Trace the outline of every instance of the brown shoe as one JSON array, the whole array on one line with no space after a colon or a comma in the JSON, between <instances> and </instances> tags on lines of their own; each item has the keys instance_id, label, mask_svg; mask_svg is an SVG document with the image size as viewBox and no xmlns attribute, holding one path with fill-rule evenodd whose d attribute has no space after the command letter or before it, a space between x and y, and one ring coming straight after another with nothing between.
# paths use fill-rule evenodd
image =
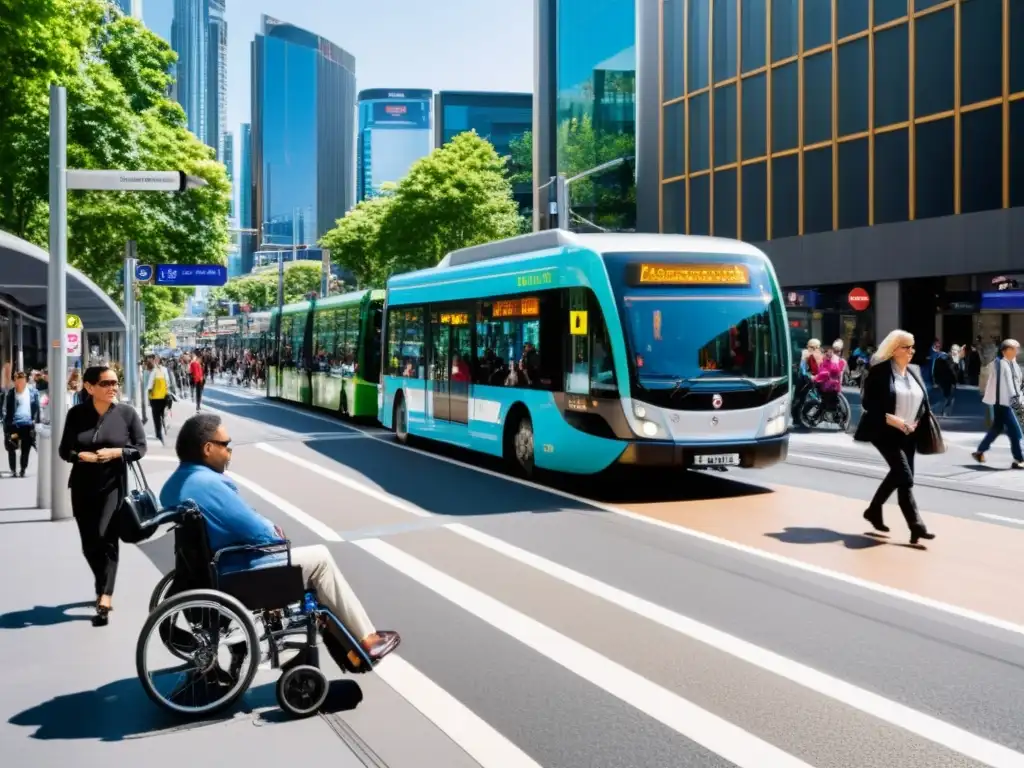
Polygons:
<instances>
[{"instance_id":1,"label":"brown shoe","mask_svg":"<svg viewBox=\"0 0 1024 768\"><path fill-rule=\"evenodd\" d=\"M374 642L364 647L371 660L376 662L396 649L399 645L401 641L400 635L396 632L392 631L378 631Z\"/></svg>"}]
</instances>

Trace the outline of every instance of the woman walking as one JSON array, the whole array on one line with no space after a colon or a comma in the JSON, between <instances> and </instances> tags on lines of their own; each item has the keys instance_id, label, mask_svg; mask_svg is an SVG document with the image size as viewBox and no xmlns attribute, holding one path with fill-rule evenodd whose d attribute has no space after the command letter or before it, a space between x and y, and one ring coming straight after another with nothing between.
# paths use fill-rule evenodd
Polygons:
<instances>
[{"instance_id":1,"label":"woman walking","mask_svg":"<svg viewBox=\"0 0 1024 768\"><path fill-rule=\"evenodd\" d=\"M918 424L930 430L935 428L924 384L918 367L910 364L914 351L914 337L906 331L894 330L884 339L873 358L864 387L862 405L864 411L854 437L856 441L872 443L889 466L889 471L879 486L863 517L877 530L887 533L890 529L884 525L883 508L893 491L897 491L899 505L910 531L910 544L917 544L920 539L933 540L936 534L928 532L919 514L913 493L915 456L921 440L942 439L937 435L917 434Z\"/></svg>"},{"instance_id":2,"label":"woman walking","mask_svg":"<svg viewBox=\"0 0 1024 768\"><path fill-rule=\"evenodd\" d=\"M60 458L72 464L70 480L72 511L78 525L84 556L93 574L97 602L93 625L98 627L107 625L115 583L119 554L118 509L127 492L127 463L142 459L146 452L146 437L139 415L130 405L117 403L118 376L106 365L88 368L83 375L83 383L90 399L68 411L60 446Z\"/></svg>"}]
</instances>

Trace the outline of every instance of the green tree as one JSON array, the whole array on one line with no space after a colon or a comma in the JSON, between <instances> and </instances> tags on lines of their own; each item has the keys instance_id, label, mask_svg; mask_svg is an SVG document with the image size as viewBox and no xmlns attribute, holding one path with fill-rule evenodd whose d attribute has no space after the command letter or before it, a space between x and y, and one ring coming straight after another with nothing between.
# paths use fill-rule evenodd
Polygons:
<instances>
[{"instance_id":1,"label":"green tree","mask_svg":"<svg viewBox=\"0 0 1024 768\"><path fill-rule=\"evenodd\" d=\"M210 292L209 297L209 304L213 306L215 315L224 315L227 311L215 306L221 301L226 300L250 305L253 311L263 311L277 306L278 272L275 267L253 274L240 277L229 281L225 285ZM284 264L284 300L286 304L302 301L311 293L320 293L322 269L320 263L312 261L297 261Z\"/></svg>"},{"instance_id":2,"label":"green tree","mask_svg":"<svg viewBox=\"0 0 1024 768\"><path fill-rule=\"evenodd\" d=\"M358 288L383 286L389 275L382 251L380 237L381 227L396 200L395 196L380 196L361 201L342 218L337 221L336 227L325 234L321 241L321 246L330 249L333 262L354 276Z\"/></svg>"},{"instance_id":3,"label":"green tree","mask_svg":"<svg viewBox=\"0 0 1024 768\"><path fill-rule=\"evenodd\" d=\"M167 73L176 56L167 44L139 22L115 13L106 23L107 0L0 0L0 173L0 227L45 247L48 233L48 88L51 81L68 88L68 166L80 168L179 169L207 180L207 187L182 194L72 192L69 196L69 260L115 298L120 295L119 279L125 240L135 239L143 263L224 263L228 241L226 220L230 190L225 168L214 160L213 152L187 131L184 113L167 95L171 81ZM154 328L179 312L187 291L148 287L143 289L147 326Z\"/></svg>"}]
</instances>

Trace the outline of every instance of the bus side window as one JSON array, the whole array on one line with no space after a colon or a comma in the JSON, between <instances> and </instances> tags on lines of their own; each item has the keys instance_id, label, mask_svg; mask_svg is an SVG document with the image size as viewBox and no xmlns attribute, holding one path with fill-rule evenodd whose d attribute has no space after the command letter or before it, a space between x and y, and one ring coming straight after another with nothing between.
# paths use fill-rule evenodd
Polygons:
<instances>
[{"instance_id":1,"label":"bus side window","mask_svg":"<svg viewBox=\"0 0 1024 768\"><path fill-rule=\"evenodd\" d=\"M589 336L585 331L588 319L588 290L583 288L572 288L568 290L567 321L565 327L568 333L567 360L565 371L565 392L572 394L588 395L590 390L589 372L590 366L590 353Z\"/></svg>"},{"instance_id":2,"label":"bus side window","mask_svg":"<svg viewBox=\"0 0 1024 768\"><path fill-rule=\"evenodd\" d=\"M590 393L592 397L615 398L619 396L608 329L602 313L595 296L591 295L589 316L590 346Z\"/></svg>"}]
</instances>

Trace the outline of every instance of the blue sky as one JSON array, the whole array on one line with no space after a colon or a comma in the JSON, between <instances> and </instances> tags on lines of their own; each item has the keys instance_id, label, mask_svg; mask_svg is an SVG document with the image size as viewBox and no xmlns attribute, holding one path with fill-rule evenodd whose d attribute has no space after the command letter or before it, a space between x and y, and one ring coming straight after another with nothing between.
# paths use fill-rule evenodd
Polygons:
<instances>
[{"instance_id":1,"label":"blue sky","mask_svg":"<svg viewBox=\"0 0 1024 768\"><path fill-rule=\"evenodd\" d=\"M228 130L237 136L240 123L250 120L250 44L259 29L262 13L295 24L330 40L356 56L357 88L391 87L442 90L483 90L532 92L532 50L533 0L228 0Z\"/></svg>"}]
</instances>

